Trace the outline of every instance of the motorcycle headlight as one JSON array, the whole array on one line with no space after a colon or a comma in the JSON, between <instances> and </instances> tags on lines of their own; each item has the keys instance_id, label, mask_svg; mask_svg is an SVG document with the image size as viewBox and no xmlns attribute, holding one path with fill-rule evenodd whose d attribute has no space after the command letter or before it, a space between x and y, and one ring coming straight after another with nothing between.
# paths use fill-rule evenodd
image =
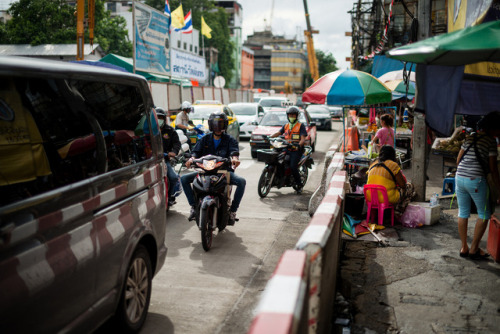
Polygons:
<instances>
[{"instance_id":1,"label":"motorcycle headlight","mask_svg":"<svg viewBox=\"0 0 500 334\"><path fill-rule=\"evenodd\" d=\"M217 162L214 160L204 160L202 165L199 167L201 167L206 170L212 170L222 165L224 163L222 162Z\"/></svg>"},{"instance_id":2,"label":"motorcycle headlight","mask_svg":"<svg viewBox=\"0 0 500 334\"><path fill-rule=\"evenodd\" d=\"M283 142L279 141L273 141L271 145L276 148L280 148L283 147L284 143L283 145Z\"/></svg>"}]
</instances>

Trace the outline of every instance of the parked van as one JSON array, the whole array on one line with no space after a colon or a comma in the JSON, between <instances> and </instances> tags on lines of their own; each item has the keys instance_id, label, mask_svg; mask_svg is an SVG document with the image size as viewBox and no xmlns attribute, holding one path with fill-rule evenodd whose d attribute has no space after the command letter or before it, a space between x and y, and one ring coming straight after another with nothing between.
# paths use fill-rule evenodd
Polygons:
<instances>
[{"instance_id":1,"label":"parked van","mask_svg":"<svg viewBox=\"0 0 500 334\"><path fill-rule=\"evenodd\" d=\"M26 333L91 332L111 317L121 327L120 332L138 331L144 323L149 305L153 275L161 269L166 257L165 235L166 217L166 172L160 133L152 98L145 79L129 73L87 65L18 57L0 57L0 327L2 333Z\"/></svg>"}]
</instances>

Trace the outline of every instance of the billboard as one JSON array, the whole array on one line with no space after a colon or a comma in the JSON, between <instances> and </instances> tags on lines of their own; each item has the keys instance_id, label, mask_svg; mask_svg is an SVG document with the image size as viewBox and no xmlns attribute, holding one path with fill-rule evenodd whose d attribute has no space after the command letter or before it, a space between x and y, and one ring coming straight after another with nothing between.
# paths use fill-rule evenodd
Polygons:
<instances>
[{"instance_id":1,"label":"billboard","mask_svg":"<svg viewBox=\"0 0 500 334\"><path fill-rule=\"evenodd\" d=\"M172 76L182 77L203 82L207 79L206 70L205 59L201 57L188 53L173 49L171 49L171 72Z\"/></svg>"},{"instance_id":2,"label":"billboard","mask_svg":"<svg viewBox=\"0 0 500 334\"><path fill-rule=\"evenodd\" d=\"M146 5L134 1L133 10L134 46L134 70L166 75L170 75L171 69L170 59L169 32L169 16Z\"/></svg>"}]
</instances>

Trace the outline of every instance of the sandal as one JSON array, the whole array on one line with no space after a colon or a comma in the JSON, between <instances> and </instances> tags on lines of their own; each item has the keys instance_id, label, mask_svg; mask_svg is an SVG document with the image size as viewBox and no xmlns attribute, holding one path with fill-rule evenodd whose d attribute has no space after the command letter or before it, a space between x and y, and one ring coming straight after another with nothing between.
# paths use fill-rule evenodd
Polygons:
<instances>
[{"instance_id":1,"label":"sandal","mask_svg":"<svg viewBox=\"0 0 500 334\"><path fill-rule=\"evenodd\" d=\"M483 252L483 254L481 254L481 249L477 249L479 250L475 253L471 253L469 254L469 258L473 260L486 260L490 255L490 254Z\"/></svg>"},{"instance_id":2,"label":"sandal","mask_svg":"<svg viewBox=\"0 0 500 334\"><path fill-rule=\"evenodd\" d=\"M468 250L465 252L459 252L459 256L463 258L465 258L469 256L469 252Z\"/></svg>"}]
</instances>

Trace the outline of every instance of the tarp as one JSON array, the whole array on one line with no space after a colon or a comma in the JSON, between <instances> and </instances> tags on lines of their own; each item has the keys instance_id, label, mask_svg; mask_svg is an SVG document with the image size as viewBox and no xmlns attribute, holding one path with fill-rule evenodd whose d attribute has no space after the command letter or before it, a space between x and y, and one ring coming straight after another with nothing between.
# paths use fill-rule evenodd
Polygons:
<instances>
[{"instance_id":1,"label":"tarp","mask_svg":"<svg viewBox=\"0 0 500 334\"><path fill-rule=\"evenodd\" d=\"M378 55L374 57L372 71L372 75L378 78L384 74L391 71L402 70L404 66L404 64L402 61L389 58L384 55ZM416 71L415 65L411 66L413 64L408 62L406 65L406 70L409 71L411 67L412 72Z\"/></svg>"},{"instance_id":2,"label":"tarp","mask_svg":"<svg viewBox=\"0 0 500 334\"><path fill-rule=\"evenodd\" d=\"M183 87L191 87L192 85L190 80L172 77L162 75L158 74L139 71L136 71L136 74L144 76L147 80L157 82L169 82L181 85ZM118 55L113 54L109 54L100 59L101 62L112 64L119 66L127 70L128 72L133 73L133 62L132 58L123 57Z\"/></svg>"}]
</instances>

